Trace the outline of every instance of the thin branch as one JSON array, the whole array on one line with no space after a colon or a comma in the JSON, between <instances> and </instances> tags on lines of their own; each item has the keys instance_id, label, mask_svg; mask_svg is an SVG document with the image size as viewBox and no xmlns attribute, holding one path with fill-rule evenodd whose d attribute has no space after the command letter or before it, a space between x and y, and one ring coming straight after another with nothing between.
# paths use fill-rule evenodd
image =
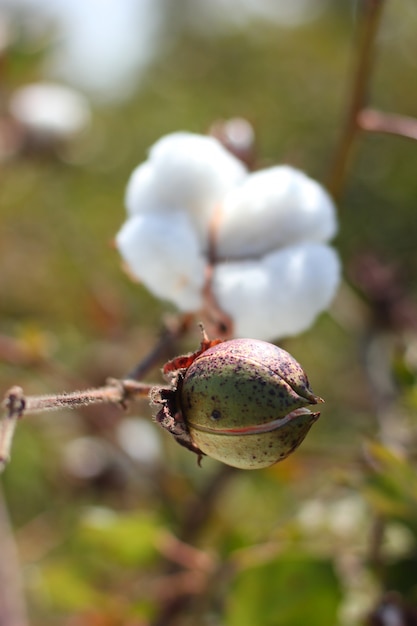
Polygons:
<instances>
[{"instance_id":1,"label":"thin branch","mask_svg":"<svg viewBox=\"0 0 417 626\"><path fill-rule=\"evenodd\" d=\"M383 516L375 515L371 525L369 541L368 556L368 561L379 580L382 580L385 572L385 562L383 556L383 550L385 538L386 522Z\"/></svg>"},{"instance_id":2,"label":"thin branch","mask_svg":"<svg viewBox=\"0 0 417 626\"><path fill-rule=\"evenodd\" d=\"M54 395L25 396L22 389L17 386L11 388L6 394L3 404L6 414L0 423L0 472L3 470L9 459L14 434L18 420L25 415L57 410L67 408L76 408L95 404L116 403L124 407L128 402L140 398L148 398L151 390L159 386L142 383L129 379L122 380L110 379L107 385L103 387Z\"/></svg>"},{"instance_id":3,"label":"thin branch","mask_svg":"<svg viewBox=\"0 0 417 626\"><path fill-rule=\"evenodd\" d=\"M369 84L374 55L375 40L381 17L384 0L364 0L363 5L364 14L358 47L356 67L354 72L350 100L343 132L336 150L333 160L333 165L328 184L329 190L336 199L340 196L344 184L348 166L357 134L360 129L358 121L359 112L366 106L368 96Z\"/></svg>"},{"instance_id":4,"label":"thin branch","mask_svg":"<svg viewBox=\"0 0 417 626\"><path fill-rule=\"evenodd\" d=\"M178 534L180 542L189 545L195 541L202 530L209 522L218 500L231 480L239 472L234 468L223 464L219 469L208 481L201 491L197 493L185 509L183 519ZM179 616L188 610L190 601L195 594L188 588L160 599L158 610L150 626L172 626L179 623ZM180 568L174 567L171 562L166 565L165 576L169 577L177 574ZM210 571L214 575L213 567L215 562L210 561ZM208 585L210 580L206 579L204 584ZM200 596L204 594L200 590ZM210 558L207 554L206 558Z\"/></svg>"},{"instance_id":5,"label":"thin branch","mask_svg":"<svg viewBox=\"0 0 417 626\"><path fill-rule=\"evenodd\" d=\"M358 126L362 131L395 135L403 137L408 139L417 140L417 119L412 117L396 114L386 113L370 108L364 108L358 115L357 120Z\"/></svg>"},{"instance_id":6,"label":"thin branch","mask_svg":"<svg viewBox=\"0 0 417 626\"><path fill-rule=\"evenodd\" d=\"M150 369L154 367L161 362L163 356L167 354L174 343L184 336L189 330L191 325L194 324L194 316L190 314L186 314L168 322L163 331L159 340L147 356L138 363L128 374L126 378L133 380L140 380L148 373Z\"/></svg>"},{"instance_id":7,"label":"thin branch","mask_svg":"<svg viewBox=\"0 0 417 626\"><path fill-rule=\"evenodd\" d=\"M171 533L165 530L159 534L156 546L159 552L168 560L182 567L191 571L199 571L207 573L211 573L216 565L216 560L213 555L203 550L197 548L179 539Z\"/></svg>"},{"instance_id":8,"label":"thin branch","mask_svg":"<svg viewBox=\"0 0 417 626\"><path fill-rule=\"evenodd\" d=\"M229 484L229 481L239 473L236 468L222 464L217 471L210 478L203 488L188 504L184 511L184 515L179 532L180 539L190 544L195 541L199 534L209 521L215 507L217 501Z\"/></svg>"},{"instance_id":9,"label":"thin branch","mask_svg":"<svg viewBox=\"0 0 417 626\"><path fill-rule=\"evenodd\" d=\"M0 626L28 626L28 620L22 585L19 561L16 546L10 525L6 504L0 488L0 601Z\"/></svg>"},{"instance_id":10,"label":"thin branch","mask_svg":"<svg viewBox=\"0 0 417 626\"><path fill-rule=\"evenodd\" d=\"M219 225L222 218L222 211L220 203L216 207L209 225L209 239L208 260L206 270L205 284L203 290L203 298L204 302L203 309L200 314L205 328L210 336L220 337L223 339L230 339L233 335L233 320L229 314L222 310L213 292L212 286L213 278L214 266L218 259L216 252Z\"/></svg>"}]
</instances>

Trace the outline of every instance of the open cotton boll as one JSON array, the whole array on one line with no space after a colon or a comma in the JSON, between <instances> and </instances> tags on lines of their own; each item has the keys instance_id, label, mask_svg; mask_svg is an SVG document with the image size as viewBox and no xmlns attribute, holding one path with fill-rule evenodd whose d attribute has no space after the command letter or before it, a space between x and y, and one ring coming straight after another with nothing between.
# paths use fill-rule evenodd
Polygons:
<instances>
[{"instance_id":1,"label":"open cotton boll","mask_svg":"<svg viewBox=\"0 0 417 626\"><path fill-rule=\"evenodd\" d=\"M121 255L133 275L138 279L158 298L170 301L183 311L194 311L202 306L202 289L204 285L206 260L201 253L196 234L186 213L178 212L138 215L134 215L126 221L116 236L116 244Z\"/></svg>"},{"instance_id":2,"label":"open cotton boll","mask_svg":"<svg viewBox=\"0 0 417 626\"><path fill-rule=\"evenodd\" d=\"M158 196L158 181L155 176L155 169L148 161L135 168L130 177L126 188L125 197L125 204L128 215L133 215L141 213L164 210Z\"/></svg>"},{"instance_id":3,"label":"open cotton boll","mask_svg":"<svg viewBox=\"0 0 417 626\"><path fill-rule=\"evenodd\" d=\"M216 251L219 257L232 258L254 256L258 256L287 245L305 241L325 242L336 234L337 226L335 208L329 195L321 185L307 176L302 172L289 166L277 166L251 174L237 187L228 193L222 204L222 218L218 225Z\"/></svg>"},{"instance_id":4,"label":"open cotton boll","mask_svg":"<svg viewBox=\"0 0 417 626\"><path fill-rule=\"evenodd\" d=\"M263 261L269 273L273 279L273 287L272 298L275 310L282 310L282 321L283 335L293 335L302 332L312 325L317 315L329 307L335 295L340 282L340 276L341 270L339 256L333 248L325 244L317 243L305 243L292 246L284 250L267 255Z\"/></svg>"},{"instance_id":5,"label":"open cotton boll","mask_svg":"<svg viewBox=\"0 0 417 626\"><path fill-rule=\"evenodd\" d=\"M261 261L237 261L215 264L212 280L212 292L221 309L231 317L234 323L233 336L238 337L251 337L257 339L273 339L280 333L270 334L270 324L265 328L264 319L266 310L270 312L268 297L271 287L271 281L266 268Z\"/></svg>"},{"instance_id":6,"label":"open cotton boll","mask_svg":"<svg viewBox=\"0 0 417 626\"><path fill-rule=\"evenodd\" d=\"M316 243L308 243L295 245L269 254L257 261L240 261L220 263L215 268L212 287L215 296L221 308L234 319L234 335L240 337L246 336L260 339L271 340L300 333L310 327L318 314L326 309L332 301L340 280L340 264L337 254L330 246Z\"/></svg>"},{"instance_id":7,"label":"open cotton boll","mask_svg":"<svg viewBox=\"0 0 417 626\"><path fill-rule=\"evenodd\" d=\"M134 171L128 184L126 199L128 210L131 214L162 209L169 207L173 210L184 210L188 212L201 240L206 244L208 235L208 225L217 204L223 199L224 195L244 178L247 172L243 164L231 154L215 138L184 132L178 132L163 137L152 146L148 161Z\"/></svg>"},{"instance_id":8,"label":"open cotton boll","mask_svg":"<svg viewBox=\"0 0 417 626\"><path fill-rule=\"evenodd\" d=\"M41 82L26 85L15 91L10 100L9 109L14 118L25 127L38 135L60 139L67 139L84 130L90 122L91 112L87 99L75 90L60 84L45 82Z\"/></svg>"}]
</instances>

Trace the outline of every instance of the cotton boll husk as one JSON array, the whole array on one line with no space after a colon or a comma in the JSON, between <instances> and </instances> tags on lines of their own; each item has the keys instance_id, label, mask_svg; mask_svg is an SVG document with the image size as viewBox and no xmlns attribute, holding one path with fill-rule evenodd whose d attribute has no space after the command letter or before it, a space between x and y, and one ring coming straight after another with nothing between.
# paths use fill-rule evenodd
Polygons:
<instances>
[{"instance_id":1,"label":"cotton boll husk","mask_svg":"<svg viewBox=\"0 0 417 626\"><path fill-rule=\"evenodd\" d=\"M337 226L335 209L331 198L322 186L300 171L288 166L277 166L251 174L237 187L228 193L222 204L222 216L218 226L216 251L219 257L234 258L262 255L280 247L304 241L323 242L327 241L336 234Z\"/></svg>"},{"instance_id":2,"label":"cotton boll husk","mask_svg":"<svg viewBox=\"0 0 417 626\"><path fill-rule=\"evenodd\" d=\"M203 244L207 245L208 225L217 204L223 199L224 195L243 179L247 174L246 168L214 138L185 132L178 132L166 136L157 141L150 150L149 160L134 171L128 184L126 196L126 205L130 214L159 210L166 210L167 206L174 210L187 210Z\"/></svg>"},{"instance_id":3,"label":"cotton boll husk","mask_svg":"<svg viewBox=\"0 0 417 626\"><path fill-rule=\"evenodd\" d=\"M337 253L329 245L314 243L305 243L291 246L269 254L259 260L221 263L215 267L212 286L214 295L219 305L234 321L234 335L238 337L250 337L267 340L272 340L301 333L312 325L317 315L328 307L334 296L340 280L340 263Z\"/></svg>"},{"instance_id":4,"label":"cotton boll husk","mask_svg":"<svg viewBox=\"0 0 417 626\"><path fill-rule=\"evenodd\" d=\"M184 212L177 212L135 215L126 221L116 236L116 244L122 257L133 275L138 279L158 298L170 301L183 311L193 311L199 309L202 303L202 289L204 284L206 260L201 253L197 237L188 217Z\"/></svg>"}]
</instances>

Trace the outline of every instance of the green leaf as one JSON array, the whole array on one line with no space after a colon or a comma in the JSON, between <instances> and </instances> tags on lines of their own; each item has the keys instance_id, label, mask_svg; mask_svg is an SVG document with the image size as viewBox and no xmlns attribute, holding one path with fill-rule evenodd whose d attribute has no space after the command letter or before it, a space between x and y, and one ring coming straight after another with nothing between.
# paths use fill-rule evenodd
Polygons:
<instances>
[{"instance_id":1,"label":"green leaf","mask_svg":"<svg viewBox=\"0 0 417 626\"><path fill-rule=\"evenodd\" d=\"M367 451L372 461L372 470L364 487L364 493L376 511L380 514L408 521L416 520L417 514L417 473L411 462L380 443L372 442L367 444Z\"/></svg>"},{"instance_id":2,"label":"green leaf","mask_svg":"<svg viewBox=\"0 0 417 626\"><path fill-rule=\"evenodd\" d=\"M417 554L415 551L405 557L386 564L385 569L384 583L387 589L394 589L405 597L410 601L414 603L417 601L417 591L415 581L415 574L417 570Z\"/></svg>"},{"instance_id":3,"label":"green leaf","mask_svg":"<svg viewBox=\"0 0 417 626\"><path fill-rule=\"evenodd\" d=\"M90 582L86 580L82 573L68 561L61 561L47 566L42 569L42 574L39 585L39 590L40 594L48 605L60 610L67 611L76 611L89 609L97 606L101 606L104 598L94 587L94 582Z\"/></svg>"},{"instance_id":4,"label":"green leaf","mask_svg":"<svg viewBox=\"0 0 417 626\"><path fill-rule=\"evenodd\" d=\"M240 572L232 586L228 602L226 623L230 626L253 626L257 624L264 626L319 626L336 623L338 607L341 597L341 590L331 562L324 559L318 559L305 555L285 554L272 562Z\"/></svg>"},{"instance_id":5,"label":"green leaf","mask_svg":"<svg viewBox=\"0 0 417 626\"><path fill-rule=\"evenodd\" d=\"M95 552L100 558L125 567L134 567L150 563L157 554L155 546L160 530L160 526L155 516L151 514L137 513L129 513L119 514L106 509L96 508L90 508L82 520L78 533L78 540L83 548L89 552L93 557Z\"/></svg>"}]
</instances>

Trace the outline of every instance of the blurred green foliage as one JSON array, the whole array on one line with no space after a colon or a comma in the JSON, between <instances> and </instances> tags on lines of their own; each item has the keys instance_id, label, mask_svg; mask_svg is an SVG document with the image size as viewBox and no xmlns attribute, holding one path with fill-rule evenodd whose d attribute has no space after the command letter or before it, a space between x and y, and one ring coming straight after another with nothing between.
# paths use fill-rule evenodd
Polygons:
<instances>
[{"instance_id":1,"label":"blurred green foliage","mask_svg":"<svg viewBox=\"0 0 417 626\"><path fill-rule=\"evenodd\" d=\"M331 561L291 552L287 554L281 554L277 560L264 566L247 569L237 577L229 602L229 609L227 613L227 623L233 626L249 626L259 621L261 615L262 623L266 626L273 626L278 623L294 626L303 623L306 619L306 606L308 606L308 623L318 625L335 623L337 619L337 610L341 596L338 582ZM248 597L252 598L250 604L244 600ZM304 600L300 604L300 596Z\"/></svg>"},{"instance_id":2,"label":"blurred green foliage","mask_svg":"<svg viewBox=\"0 0 417 626\"><path fill-rule=\"evenodd\" d=\"M122 414L111 407L29 418L18 430L11 464L1 478L20 554L31 625L108 626L127 624L303 626L359 624L387 590L399 591L407 602L417 602L416 547L417 532L416 451L417 368L415 328L376 327L369 308L353 284L345 285L332 313L323 316L307 334L287 341L286 346L306 368L315 391L326 399L321 418L297 454L278 466L254 473L225 471L208 459L198 468L194 458L158 431L163 457L149 466L129 457L116 437ZM169 309L125 276L111 241L124 218L123 193L130 171L145 158L147 148L163 134L181 129L204 133L215 119L246 116L256 128L260 163L292 162L326 184L348 105L357 33L358 3L331 3L320 19L294 29L258 24L227 34L202 37L181 28L181 19L171 25L179 31L168 52L157 60L132 99L113 107L95 106L92 128L57 156L25 155L1 163L0 225L0 334L11 339L21 358L0 357L1 388L20 383L29 394L100 385L108 376L122 376L153 347ZM396 137L362 135L357 142L340 208L340 234L337 239L349 284L357 254L371 251L398 268L410 302L417 296L416 143ZM369 90L372 104L385 110L417 117L417 11L412 0L387 1L377 45L376 65ZM2 95L4 99L18 86L40 77L41 53L29 54L16 43L2 60ZM394 431L410 444L407 457L381 435L381 391L369 375L370 348L383 337L386 344L378 366L392 384L382 402ZM109 444L100 472L74 472L68 462L68 445L86 435ZM185 543L167 554L164 538L166 532ZM195 347L198 332L175 347L178 354ZM152 416L147 404L138 404L130 414ZM175 598L179 598L180 610L174 614ZM158 367L149 376L159 381ZM190 544L196 552L190 555L184 547Z\"/></svg>"}]
</instances>

